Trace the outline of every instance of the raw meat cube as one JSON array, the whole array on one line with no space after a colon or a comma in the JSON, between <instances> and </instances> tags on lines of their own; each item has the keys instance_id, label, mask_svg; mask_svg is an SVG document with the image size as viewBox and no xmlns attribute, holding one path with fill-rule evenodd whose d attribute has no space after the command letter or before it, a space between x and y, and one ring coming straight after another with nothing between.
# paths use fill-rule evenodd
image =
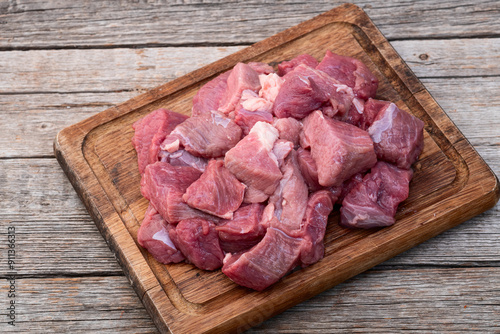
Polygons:
<instances>
[{"instance_id":1,"label":"raw meat cube","mask_svg":"<svg viewBox=\"0 0 500 334\"><path fill-rule=\"evenodd\" d=\"M151 204L150 204L147 210L143 221L138 231L137 239L140 245L148 250L155 259L164 264L181 262L185 259L182 253L176 247L169 236L169 229L173 228L173 225L168 224L161 216Z\"/></svg>"},{"instance_id":2,"label":"raw meat cube","mask_svg":"<svg viewBox=\"0 0 500 334\"><path fill-rule=\"evenodd\" d=\"M278 118L291 117L301 119L305 117L313 111L318 109L323 106L327 106L331 108L331 115L338 114L344 116L349 109L354 96L351 88L339 82L323 72L304 65L300 65L284 77L285 80L276 98L273 111Z\"/></svg>"},{"instance_id":3,"label":"raw meat cube","mask_svg":"<svg viewBox=\"0 0 500 334\"><path fill-rule=\"evenodd\" d=\"M368 133L352 125L339 121L325 117L320 111L315 111L304 120L304 128L303 133L304 139L300 141L305 145L311 147L311 154L316 164L318 172L318 180L319 184L326 187L333 186L339 186L346 180L356 173L364 171L373 166L377 161L372 141Z\"/></svg>"},{"instance_id":4,"label":"raw meat cube","mask_svg":"<svg viewBox=\"0 0 500 334\"><path fill-rule=\"evenodd\" d=\"M309 150L303 149L301 146L297 151L297 157L299 168L304 179L310 191L316 191L322 188L318 181L318 172L316 164Z\"/></svg>"},{"instance_id":5,"label":"raw meat cube","mask_svg":"<svg viewBox=\"0 0 500 334\"><path fill-rule=\"evenodd\" d=\"M347 227L366 228L380 227L393 225L395 222L395 216L398 204L408 197L409 193L409 183L413 174L412 170L401 169L391 164L385 162L379 161L363 179L361 183L359 184L348 193L342 202L340 224Z\"/></svg>"},{"instance_id":6,"label":"raw meat cube","mask_svg":"<svg viewBox=\"0 0 500 334\"><path fill-rule=\"evenodd\" d=\"M321 190L311 194L307 202L307 206L301 228L302 240L300 260L303 267L318 262L324 255L324 242L323 242L329 215L333 209L333 204L330 191L325 190Z\"/></svg>"},{"instance_id":7,"label":"raw meat cube","mask_svg":"<svg viewBox=\"0 0 500 334\"><path fill-rule=\"evenodd\" d=\"M266 206L263 218L263 224L266 226L272 226L286 233L291 236L295 236L297 232L301 229L301 225L305 212L308 199L308 189L298 167L296 152L292 151L281 169L283 176L275 192L270 196L268 205Z\"/></svg>"},{"instance_id":8,"label":"raw meat cube","mask_svg":"<svg viewBox=\"0 0 500 334\"><path fill-rule=\"evenodd\" d=\"M352 88L355 96L365 100L371 97L374 98L378 87L378 80L363 62L357 59L335 54L328 50L325 56L316 69L323 71L340 82Z\"/></svg>"},{"instance_id":9,"label":"raw meat cube","mask_svg":"<svg viewBox=\"0 0 500 334\"><path fill-rule=\"evenodd\" d=\"M193 99L192 116L197 116L214 111L218 110L220 106L223 94L227 89L227 80L231 72L231 70L221 74L207 83L199 89L197 93Z\"/></svg>"},{"instance_id":10,"label":"raw meat cube","mask_svg":"<svg viewBox=\"0 0 500 334\"><path fill-rule=\"evenodd\" d=\"M160 150L160 144L171 131L179 124L186 120L189 117L164 109L157 109L143 118L135 122L132 126L135 131L132 142L137 152L138 160L138 165L140 173L143 174L147 165L158 161L158 154Z\"/></svg>"},{"instance_id":11,"label":"raw meat cube","mask_svg":"<svg viewBox=\"0 0 500 334\"><path fill-rule=\"evenodd\" d=\"M318 65L318 61L315 58L308 54L302 54L294 58L289 61L284 61L279 64L278 65L278 74L279 76L283 76L301 64L304 64L310 67L314 68Z\"/></svg>"},{"instance_id":12,"label":"raw meat cube","mask_svg":"<svg viewBox=\"0 0 500 334\"><path fill-rule=\"evenodd\" d=\"M279 134L279 138L284 140L291 141L295 146L299 146L299 135L302 129L302 123L294 118L275 118L273 123L274 127L278 130Z\"/></svg>"},{"instance_id":13,"label":"raw meat cube","mask_svg":"<svg viewBox=\"0 0 500 334\"><path fill-rule=\"evenodd\" d=\"M223 263L224 255L219 243L218 234L215 228L215 224L206 220L198 218L181 220L174 229L170 230L170 235L189 262L193 264L197 267L204 270L215 270L221 267Z\"/></svg>"},{"instance_id":14,"label":"raw meat cube","mask_svg":"<svg viewBox=\"0 0 500 334\"><path fill-rule=\"evenodd\" d=\"M147 166L141 180L141 192L144 197L149 200L167 222L174 224L181 220L189 218L202 217L206 219L218 221L218 218L209 215L198 210L193 209L183 202L182 197L188 187L201 176L201 172L194 168L185 166L173 166L167 163L161 162L157 162Z\"/></svg>"},{"instance_id":15,"label":"raw meat cube","mask_svg":"<svg viewBox=\"0 0 500 334\"><path fill-rule=\"evenodd\" d=\"M227 88L222 96L220 104L219 111L227 115L234 110L240 99L244 90L250 90L257 92L261 89L258 73L247 64L239 63L238 62L232 70L227 80Z\"/></svg>"},{"instance_id":16,"label":"raw meat cube","mask_svg":"<svg viewBox=\"0 0 500 334\"><path fill-rule=\"evenodd\" d=\"M280 230L272 227L268 228L264 237L259 243L248 251L243 253L232 254L228 253L224 259L222 270L231 280L240 285L256 290L261 291L273 284L295 267L298 263L301 250L301 239L290 237Z\"/></svg>"},{"instance_id":17,"label":"raw meat cube","mask_svg":"<svg viewBox=\"0 0 500 334\"><path fill-rule=\"evenodd\" d=\"M267 100L273 104L281 87L284 82L284 79L280 77L277 74L273 73L265 76L264 74L259 75L259 79L261 86L261 88L259 92L259 96Z\"/></svg>"},{"instance_id":18,"label":"raw meat cube","mask_svg":"<svg viewBox=\"0 0 500 334\"><path fill-rule=\"evenodd\" d=\"M262 239L267 229L260 223L262 216L264 205L257 203L242 206L234 212L233 218L230 220L223 220L216 226L219 236L220 244L223 251L233 253L244 251L249 249L258 243Z\"/></svg>"},{"instance_id":19,"label":"raw meat cube","mask_svg":"<svg viewBox=\"0 0 500 334\"><path fill-rule=\"evenodd\" d=\"M208 163L207 159L199 157L195 157L186 151L181 149L173 153L170 153L166 151L161 150L158 155L161 162L166 162L174 166L189 166L194 168L200 171L200 172L204 172L206 167Z\"/></svg>"},{"instance_id":20,"label":"raw meat cube","mask_svg":"<svg viewBox=\"0 0 500 334\"><path fill-rule=\"evenodd\" d=\"M272 110L272 103L263 98L258 96L255 92L248 90L244 90L239 103L235 110L235 116L234 120L236 124L240 126L244 135L248 134L253 126L259 121L270 123L273 121Z\"/></svg>"},{"instance_id":21,"label":"raw meat cube","mask_svg":"<svg viewBox=\"0 0 500 334\"><path fill-rule=\"evenodd\" d=\"M206 169L199 179L189 186L182 198L191 207L225 219L232 219L234 211L239 208L243 200L245 190L245 186L232 174L224 166L223 160L210 160Z\"/></svg>"},{"instance_id":22,"label":"raw meat cube","mask_svg":"<svg viewBox=\"0 0 500 334\"><path fill-rule=\"evenodd\" d=\"M178 125L166 138L161 145L161 149L172 153L178 150L181 146L192 155L207 158L215 158L223 156L228 150L236 145L241 138L242 130L234 121L224 116L217 112L210 112L197 116L188 118L186 121Z\"/></svg>"},{"instance_id":23,"label":"raw meat cube","mask_svg":"<svg viewBox=\"0 0 500 334\"><path fill-rule=\"evenodd\" d=\"M255 71L259 74L266 74L264 75L270 74L275 72L273 68L273 67L266 63L260 62L249 62L248 65L249 66Z\"/></svg>"},{"instance_id":24,"label":"raw meat cube","mask_svg":"<svg viewBox=\"0 0 500 334\"><path fill-rule=\"evenodd\" d=\"M394 103L386 102L387 106L378 113L372 125L367 129L373 141L377 158L394 164L400 168L409 169L413 163L417 160L423 148L423 131L424 123L417 118L399 109Z\"/></svg>"},{"instance_id":25,"label":"raw meat cube","mask_svg":"<svg viewBox=\"0 0 500 334\"><path fill-rule=\"evenodd\" d=\"M278 165L277 159L272 151L274 144L278 137L278 131L270 124L263 122L257 122L253 127L248 135L241 140L237 145L226 153L224 161L226 168L248 187L243 200L247 203L257 203L265 201L274 191L278 185L282 175Z\"/></svg>"}]
</instances>

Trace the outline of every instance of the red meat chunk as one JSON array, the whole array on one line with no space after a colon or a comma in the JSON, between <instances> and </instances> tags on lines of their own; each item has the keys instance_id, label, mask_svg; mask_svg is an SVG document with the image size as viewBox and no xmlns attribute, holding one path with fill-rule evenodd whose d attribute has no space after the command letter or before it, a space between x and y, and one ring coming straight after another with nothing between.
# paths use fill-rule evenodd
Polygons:
<instances>
[{"instance_id":1,"label":"red meat chunk","mask_svg":"<svg viewBox=\"0 0 500 334\"><path fill-rule=\"evenodd\" d=\"M217 160L211 160L202 176L189 186L182 198L191 207L208 213L226 219L232 219L234 211L239 208L243 200L245 190L245 186L232 174L224 166L223 161Z\"/></svg>"},{"instance_id":2,"label":"red meat chunk","mask_svg":"<svg viewBox=\"0 0 500 334\"><path fill-rule=\"evenodd\" d=\"M342 202L340 224L347 227L360 228L369 228L394 225L397 206L409 196L409 183L413 174L412 170L401 169L391 164L385 162L379 161L363 179L361 182L348 193Z\"/></svg>"},{"instance_id":3,"label":"red meat chunk","mask_svg":"<svg viewBox=\"0 0 500 334\"><path fill-rule=\"evenodd\" d=\"M176 248L169 235L169 229L173 228L173 225L168 224L161 216L151 204L150 204L147 210L143 221L139 229L137 237L140 245L148 250L155 259L164 264L181 262L185 259L182 253Z\"/></svg>"},{"instance_id":4,"label":"red meat chunk","mask_svg":"<svg viewBox=\"0 0 500 334\"><path fill-rule=\"evenodd\" d=\"M374 98L378 87L378 80L376 77L368 68L364 63L357 59L336 54L335 54L328 50L324 58L316 68L326 73L340 82L352 88L355 96L365 100L371 97Z\"/></svg>"},{"instance_id":5,"label":"red meat chunk","mask_svg":"<svg viewBox=\"0 0 500 334\"><path fill-rule=\"evenodd\" d=\"M240 285L260 291L275 283L298 264L301 251L301 239L291 237L276 228L268 228L264 237L259 243L248 251L243 253L232 254L228 253L224 259L222 270L231 280Z\"/></svg>"},{"instance_id":6,"label":"red meat chunk","mask_svg":"<svg viewBox=\"0 0 500 334\"><path fill-rule=\"evenodd\" d=\"M364 171L373 166L377 161L372 141L368 133L352 125L339 121L325 117L320 111L316 111L304 120L304 127L302 144L311 147L311 154L316 164L318 172L318 181L320 185L328 187L331 186L339 186L346 180L356 173Z\"/></svg>"},{"instance_id":7,"label":"red meat chunk","mask_svg":"<svg viewBox=\"0 0 500 334\"><path fill-rule=\"evenodd\" d=\"M207 158L215 158L223 156L228 150L236 145L241 138L242 130L234 121L224 116L217 112L210 112L197 116L188 118L186 121L178 125L165 139L161 145L161 149L172 153L178 150L182 147L191 154L195 156Z\"/></svg>"},{"instance_id":8,"label":"red meat chunk","mask_svg":"<svg viewBox=\"0 0 500 334\"><path fill-rule=\"evenodd\" d=\"M262 214L264 209L264 205L257 203L248 205L244 205L234 212L233 218L230 220L224 220L216 226L216 230L218 231L221 248L226 252L234 253L243 251L249 249L258 243L263 237L265 235L266 229L261 223Z\"/></svg>"},{"instance_id":9,"label":"red meat chunk","mask_svg":"<svg viewBox=\"0 0 500 334\"><path fill-rule=\"evenodd\" d=\"M174 229L170 230L170 235L189 262L193 264L197 267L204 270L215 270L221 267L223 263L224 255L219 243L218 234L215 228L215 224L206 220L198 218L181 220Z\"/></svg>"},{"instance_id":10,"label":"red meat chunk","mask_svg":"<svg viewBox=\"0 0 500 334\"><path fill-rule=\"evenodd\" d=\"M283 76L301 64L304 64L310 67L314 68L318 65L318 61L315 58L308 54L302 54L294 58L289 61L284 61L279 64L278 65L278 74L279 76Z\"/></svg>"},{"instance_id":11,"label":"red meat chunk","mask_svg":"<svg viewBox=\"0 0 500 334\"><path fill-rule=\"evenodd\" d=\"M173 166L167 163L161 162L157 162L147 166L141 180L141 192L144 197L148 199L166 221L172 224L176 223L184 219L199 217L217 221L217 218L190 207L182 201L182 196L185 192L187 188L201 176L201 172L194 168L185 166Z\"/></svg>"},{"instance_id":12,"label":"red meat chunk","mask_svg":"<svg viewBox=\"0 0 500 334\"><path fill-rule=\"evenodd\" d=\"M243 63L239 63L232 69L227 81L227 87L222 95L220 104L219 111L227 115L234 110L241 98L243 91L248 89L255 92L259 91L261 87L258 74L251 66Z\"/></svg>"},{"instance_id":13,"label":"red meat chunk","mask_svg":"<svg viewBox=\"0 0 500 334\"><path fill-rule=\"evenodd\" d=\"M372 125L367 129L373 141L377 158L394 164L400 168L409 169L413 163L417 160L423 148L423 133L424 123L417 118L401 110L394 103L386 102L386 107L381 110L377 115Z\"/></svg>"},{"instance_id":14,"label":"red meat chunk","mask_svg":"<svg viewBox=\"0 0 500 334\"><path fill-rule=\"evenodd\" d=\"M292 142L295 146L299 146L299 135L302 129L302 123L294 118L276 118L273 123L274 127L278 130L279 134L279 138L285 140Z\"/></svg>"},{"instance_id":15,"label":"red meat chunk","mask_svg":"<svg viewBox=\"0 0 500 334\"><path fill-rule=\"evenodd\" d=\"M245 137L233 148L226 153L224 161L226 168L247 186L244 201L248 203L257 203L265 201L274 191L278 185L282 175L278 165L277 159L272 151L274 144L278 137L278 131L270 124L263 122L257 122L251 130L249 134Z\"/></svg>"},{"instance_id":16,"label":"red meat chunk","mask_svg":"<svg viewBox=\"0 0 500 334\"><path fill-rule=\"evenodd\" d=\"M313 111L318 109L323 106L328 106L331 110L331 116L338 114L343 116L347 114L354 96L351 88L341 83L323 72L304 65L300 65L284 77L285 81L282 86L275 100L273 112L278 118L291 117L301 119L305 117Z\"/></svg>"},{"instance_id":17,"label":"red meat chunk","mask_svg":"<svg viewBox=\"0 0 500 334\"><path fill-rule=\"evenodd\" d=\"M199 89L197 93L193 99L192 116L197 116L214 111L218 110L220 106L222 97L227 88L227 80L231 72L232 71L228 71L221 74L207 83Z\"/></svg>"},{"instance_id":18,"label":"red meat chunk","mask_svg":"<svg viewBox=\"0 0 500 334\"><path fill-rule=\"evenodd\" d=\"M188 118L187 116L164 109L157 109L143 118L135 122L132 126L135 131L132 141L137 153L138 159L138 165L140 173L143 174L146 166L159 160L158 155L161 143L165 138L176 126L184 121Z\"/></svg>"}]
</instances>

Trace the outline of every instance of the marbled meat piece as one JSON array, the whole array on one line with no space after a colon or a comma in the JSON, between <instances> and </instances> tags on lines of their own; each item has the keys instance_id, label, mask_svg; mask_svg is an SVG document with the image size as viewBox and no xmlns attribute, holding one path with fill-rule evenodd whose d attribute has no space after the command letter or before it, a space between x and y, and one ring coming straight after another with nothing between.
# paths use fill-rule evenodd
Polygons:
<instances>
[{"instance_id":1,"label":"marbled meat piece","mask_svg":"<svg viewBox=\"0 0 500 334\"><path fill-rule=\"evenodd\" d=\"M207 158L213 158L222 157L225 153L239 142L242 132L241 128L232 120L217 112L210 112L197 116L191 117L176 127L165 139L161 145L161 149L172 153L183 148L192 155Z\"/></svg>"},{"instance_id":2,"label":"marbled meat piece","mask_svg":"<svg viewBox=\"0 0 500 334\"><path fill-rule=\"evenodd\" d=\"M218 234L215 228L215 224L207 220L198 218L181 220L174 229L170 230L170 236L176 243L178 247L190 263L203 270L215 270L221 267L223 263L224 255L219 242Z\"/></svg>"},{"instance_id":3,"label":"marbled meat piece","mask_svg":"<svg viewBox=\"0 0 500 334\"><path fill-rule=\"evenodd\" d=\"M374 98L378 87L378 79L368 68L363 62L357 59L336 54L335 54L328 50L325 56L316 68L326 73L340 82L352 88L355 96L365 100L371 97Z\"/></svg>"},{"instance_id":4,"label":"marbled meat piece","mask_svg":"<svg viewBox=\"0 0 500 334\"><path fill-rule=\"evenodd\" d=\"M318 65L318 61L315 58L308 54L302 54L288 61L283 61L279 64L278 65L278 74L279 76L283 76L301 64L304 64L310 67L314 68Z\"/></svg>"},{"instance_id":5,"label":"marbled meat piece","mask_svg":"<svg viewBox=\"0 0 500 334\"><path fill-rule=\"evenodd\" d=\"M259 291L263 290L277 281L298 265L301 251L301 239L289 237L286 233L272 227L268 228L264 237L258 244L246 252L233 254L227 253L223 263L222 272L237 284Z\"/></svg>"},{"instance_id":6,"label":"marbled meat piece","mask_svg":"<svg viewBox=\"0 0 500 334\"><path fill-rule=\"evenodd\" d=\"M224 93L227 89L227 79L231 73L231 69L230 71L225 72L208 82L199 89L193 100L192 112L192 116L197 116L214 111L218 110L220 106L222 97Z\"/></svg>"},{"instance_id":7,"label":"marbled meat piece","mask_svg":"<svg viewBox=\"0 0 500 334\"><path fill-rule=\"evenodd\" d=\"M159 160L158 155L161 143L165 138L176 126L184 121L188 118L187 116L164 109L159 109L152 112L143 118L135 122L132 126L135 131L132 141L133 144L137 153L139 170L142 175L146 167L146 166Z\"/></svg>"},{"instance_id":8,"label":"marbled meat piece","mask_svg":"<svg viewBox=\"0 0 500 334\"><path fill-rule=\"evenodd\" d=\"M249 66L255 71L259 74L263 74L265 75L273 73L275 73L273 67L266 63L260 62L249 62L248 65Z\"/></svg>"},{"instance_id":9,"label":"marbled meat piece","mask_svg":"<svg viewBox=\"0 0 500 334\"><path fill-rule=\"evenodd\" d=\"M273 121L272 108L273 104L267 100L261 97L254 92L249 90L244 90L239 103L235 110L235 116L234 120L237 125L240 126L244 135L248 134L253 126L259 121L270 123L274 122Z\"/></svg>"},{"instance_id":10,"label":"marbled meat piece","mask_svg":"<svg viewBox=\"0 0 500 334\"><path fill-rule=\"evenodd\" d=\"M143 221L138 231L137 239L140 245L148 250L149 253L158 261L164 264L173 263L177 263L183 261L185 258L172 241L169 235L169 229L175 228L166 222L151 204L150 204L147 210Z\"/></svg>"},{"instance_id":11,"label":"marbled meat piece","mask_svg":"<svg viewBox=\"0 0 500 334\"><path fill-rule=\"evenodd\" d=\"M268 75L260 74L259 79L261 85L261 89L259 91L259 96L267 100L273 104L278 94L281 87L285 80L274 73L272 73Z\"/></svg>"},{"instance_id":12,"label":"marbled meat piece","mask_svg":"<svg viewBox=\"0 0 500 334\"><path fill-rule=\"evenodd\" d=\"M300 171L310 191L314 192L323 188L318 181L318 172L316 164L309 150L299 147L297 150L297 159Z\"/></svg>"},{"instance_id":13,"label":"marbled meat piece","mask_svg":"<svg viewBox=\"0 0 500 334\"><path fill-rule=\"evenodd\" d=\"M423 148L423 134L424 122L400 109L393 103L387 102L387 107L381 110L377 115L372 125L367 129L373 141L376 154L378 159L392 163L400 168L409 169L413 163L417 160Z\"/></svg>"},{"instance_id":14,"label":"marbled meat piece","mask_svg":"<svg viewBox=\"0 0 500 334\"><path fill-rule=\"evenodd\" d=\"M363 179L363 181L350 191L343 200L341 210L340 224L347 227L360 228L368 228L388 226L395 224L395 216L398 205L408 197L409 193L409 183L413 174L412 170L401 169L391 164L381 161L379 161Z\"/></svg>"},{"instance_id":15,"label":"marbled meat piece","mask_svg":"<svg viewBox=\"0 0 500 334\"><path fill-rule=\"evenodd\" d=\"M315 111L304 120L304 128L303 132L304 138L301 142L308 144L311 148L311 154L316 164L318 172L318 180L319 184L326 187L333 186L338 186L355 174L366 170L372 167L377 161L372 141L367 132L347 123L325 117L320 111Z\"/></svg>"},{"instance_id":16,"label":"marbled meat piece","mask_svg":"<svg viewBox=\"0 0 500 334\"><path fill-rule=\"evenodd\" d=\"M326 190L320 190L310 195L305 212L301 228L302 239L300 261L303 267L313 264L323 258L324 254L324 238L328 221L328 217L332 210L334 203L332 202L331 193Z\"/></svg>"},{"instance_id":17,"label":"marbled meat piece","mask_svg":"<svg viewBox=\"0 0 500 334\"><path fill-rule=\"evenodd\" d=\"M288 118L275 118L273 123L274 127L278 130L279 134L279 138L284 140L291 141L295 146L299 146L299 135L302 129L302 123L294 118L290 117Z\"/></svg>"},{"instance_id":18,"label":"marbled meat piece","mask_svg":"<svg viewBox=\"0 0 500 334\"><path fill-rule=\"evenodd\" d=\"M252 128L249 134L245 137L233 148L226 153L224 161L226 168L247 186L244 202L249 203L257 203L265 201L274 191L278 185L282 175L278 165L277 159L272 151L274 144L278 137L278 131L270 124L263 122L257 122Z\"/></svg>"},{"instance_id":19,"label":"marbled meat piece","mask_svg":"<svg viewBox=\"0 0 500 334\"><path fill-rule=\"evenodd\" d=\"M234 211L238 209L242 203L246 187L228 170L224 166L224 162L220 160L210 160L206 169L199 179L192 183L187 189L182 198L188 205L194 208L219 217L225 219L232 219Z\"/></svg>"},{"instance_id":20,"label":"marbled meat piece","mask_svg":"<svg viewBox=\"0 0 500 334\"><path fill-rule=\"evenodd\" d=\"M282 86L276 98L273 111L276 117L282 118L287 117L293 117L301 120L313 111L323 107L330 107L332 116L338 114L343 116L346 115L351 105L354 96L351 88L331 77L324 72L315 69L302 64L284 76L285 81Z\"/></svg>"},{"instance_id":21,"label":"marbled meat piece","mask_svg":"<svg viewBox=\"0 0 500 334\"><path fill-rule=\"evenodd\" d=\"M297 160L296 152L292 151L286 160L282 168L283 177L280 182L274 193L270 196L268 204L264 210L263 223L266 226L271 226L281 230L291 236L295 236L297 232L301 229L301 225L305 212L308 199L308 188L300 172Z\"/></svg>"},{"instance_id":22,"label":"marbled meat piece","mask_svg":"<svg viewBox=\"0 0 500 334\"><path fill-rule=\"evenodd\" d=\"M253 203L255 204L244 205L234 212L233 218L230 220L223 220L215 227L219 234L219 239L221 247L224 252L235 253L250 249L252 247L258 243L263 237L265 235L266 229L261 223L262 213L265 206L259 203Z\"/></svg>"},{"instance_id":23,"label":"marbled meat piece","mask_svg":"<svg viewBox=\"0 0 500 334\"><path fill-rule=\"evenodd\" d=\"M188 187L201 176L201 172L194 168L186 166L173 166L168 163L161 162L157 162L147 166L141 180L141 192L144 197L149 200L167 222L174 224L184 219L199 217L217 221L218 218L192 208L182 201L182 196Z\"/></svg>"},{"instance_id":24,"label":"marbled meat piece","mask_svg":"<svg viewBox=\"0 0 500 334\"><path fill-rule=\"evenodd\" d=\"M174 166L189 166L194 168L200 171L200 172L204 172L206 167L208 163L207 159L200 157L195 157L185 150L181 149L172 153L165 151L161 150L158 156L161 162L166 162Z\"/></svg>"},{"instance_id":25,"label":"marbled meat piece","mask_svg":"<svg viewBox=\"0 0 500 334\"><path fill-rule=\"evenodd\" d=\"M222 96L219 108L219 111L227 115L234 110L241 98L242 92L247 89L256 92L257 92L261 89L258 73L248 65L243 63L239 63L232 69L227 81L227 87Z\"/></svg>"}]
</instances>

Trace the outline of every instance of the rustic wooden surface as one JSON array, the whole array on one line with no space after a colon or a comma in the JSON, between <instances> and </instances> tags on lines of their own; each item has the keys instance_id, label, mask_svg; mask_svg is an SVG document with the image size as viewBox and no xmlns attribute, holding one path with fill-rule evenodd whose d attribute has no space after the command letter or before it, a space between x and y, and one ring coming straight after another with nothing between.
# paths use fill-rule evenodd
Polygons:
<instances>
[{"instance_id":1,"label":"rustic wooden surface","mask_svg":"<svg viewBox=\"0 0 500 334\"><path fill-rule=\"evenodd\" d=\"M15 328L7 324L7 281L2 279L0 303L2 316L0 327L1 332L156 332L155 327L53 156L52 141L59 130L158 85L332 8L338 2L327 1L259 3L246 1L228 3L192 1L162 3L130 2L98 2L76 5L53 1L42 2L6 1L0 3L0 116L2 127L0 138L0 232L2 236L0 274L5 279L7 272L7 226L16 226L17 315ZM459 331L500 332L500 280L500 209L498 205L491 210L298 306L252 329L254 333L330 332ZM426 1L398 3L389 1L355 2L364 9L494 171L500 175L500 41L499 30L500 4L495 1Z\"/></svg>"}]
</instances>

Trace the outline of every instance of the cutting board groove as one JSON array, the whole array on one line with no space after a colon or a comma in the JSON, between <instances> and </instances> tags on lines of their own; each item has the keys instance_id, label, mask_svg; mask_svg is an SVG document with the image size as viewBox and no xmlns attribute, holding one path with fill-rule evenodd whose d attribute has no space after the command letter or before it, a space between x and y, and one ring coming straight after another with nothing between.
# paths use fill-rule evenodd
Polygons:
<instances>
[{"instance_id":1,"label":"cutting board groove","mask_svg":"<svg viewBox=\"0 0 500 334\"><path fill-rule=\"evenodd\" d=\"M492 207L499 199L499 190L497 178L439 106L363 11L354 5L346 4L289 29L216 62L154 89L61 131L54 142L56 156L95 222L160 331L178 333L241 332L284 310L384 261ZM425 121L424 150L414 167L415 174L410 187L410 196L398 209L396 225L388 228L373 230L350 230L337 226L338 214L332 214L325 238L325 258L313 265L293 272L268 289L258 292L235 285L219 271L206 272L184 263L173 265L161 265L137 244L137 232L148 204L140 192L136 155L131 142L133 122L160 106L189 115L192 98L201 85L238 62L259 61L275 64L306 52L321 60L327 49L360 59L376 74L380 82L377 98L394 101L400 107Z\"/></svg>"}]
</instances>

